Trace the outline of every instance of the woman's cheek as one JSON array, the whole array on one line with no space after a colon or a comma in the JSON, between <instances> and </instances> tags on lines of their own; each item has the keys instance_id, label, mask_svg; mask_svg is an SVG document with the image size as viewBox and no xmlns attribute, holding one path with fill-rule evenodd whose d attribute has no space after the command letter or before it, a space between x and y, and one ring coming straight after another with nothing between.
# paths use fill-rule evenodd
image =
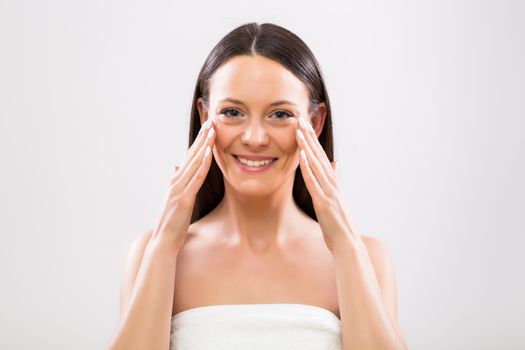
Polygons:
<instances>
[{"instance_id":1,"label":"woman's cheek","mask_svg":"<svg viewBox=\"0 0 525 350\"><path fill-rule=\"evenodd\" d=\"M279 143L279 147L285 152L289 154L294 153L298 147L298 144L296 140L295 133L295 129L294 127L290 127L282 130L279 130L277 136L276 140L277 139Z\"/></svg>"},{"instance_id":2,"label":"woman's cheek","mask_svg":"<svg viewBox=\"0 0 525 350\"><path fill-rule=\"evenodd\" d=\"M220 123L216 124L216 133L215 144L219 146L219 148L224 149L226 149L231 142L234 137L234 132L227 125L219 124Z\"/></svg>"},{"instance_id":3,"label":"woman's cheek","mask_svg":"<svg viewBox=\"0 0 525 350\"><path fill-rule=\"evenodd\" d=\"M215 145L214 150L215 150L214 154L217 162L221 165L224 163L225 157L228 157L225 153L232 141L234 137L232 130L229 129L227 125L223 125L218 122L215 127L216 128Z\"/></svg>"}]
</instances>

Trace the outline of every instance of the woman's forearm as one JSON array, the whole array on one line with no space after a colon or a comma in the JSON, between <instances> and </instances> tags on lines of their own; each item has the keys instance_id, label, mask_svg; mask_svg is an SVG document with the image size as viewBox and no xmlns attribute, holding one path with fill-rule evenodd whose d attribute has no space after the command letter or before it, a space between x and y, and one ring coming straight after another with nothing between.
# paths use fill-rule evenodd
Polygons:
<instances>
[{"instance_id":1,"label":"woman's forearm","mask_svg":"<svg viewBox=\"0 0 525 350\"><path fill-rule=\"evenodd\" d=\"M336 267L336 275L337 289L342 325L342 331L343 349L381 349L396 350L407 349L404 340L398 333L394 323L390 319L388 312L382 301L381 294L372 263L365 244L361 239L353 239L342 243L338 249L334 251L334 260Z\"/></svg>"},{"instance_id":2,"label":"woman's forearm","mask_svg":"<svg viewBox=\"0 0 525 350\"><path fill-rule=\"evenodd\" d=\"M111 350L133 350L144 349L153 350L168 350L170 341L171 317L172 312L176 265L178 252L170 241L150 240L145 249L143 258L137 275L128 307L124 314L109 348Z\"/></svg>"}]
</instances>

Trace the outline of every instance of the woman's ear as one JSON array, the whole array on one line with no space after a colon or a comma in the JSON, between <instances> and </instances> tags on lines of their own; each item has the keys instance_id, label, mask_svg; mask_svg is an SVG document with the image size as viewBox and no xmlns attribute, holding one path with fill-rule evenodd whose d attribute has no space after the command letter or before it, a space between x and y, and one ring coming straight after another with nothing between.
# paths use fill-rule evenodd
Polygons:
<instances>
[{"instance_id":1,"label":"woman's ear","mask_svg":"<svg viewBox=\"0 0 525 350\"><path fill-rule=\"evenodd\" d=\"M312 126L317 137L321 134L324 124L326 117L327 110L326 109L326 102L325 104L324 102L319 104L317 109L312 115L311 121L312 125Z\"/></svg>"},{"instance_id":2,"label":"woman's ear","mask_svg":"<svg viewBox=\"0 0 525 350\"><path fill-rule=\"evenodd\" d=\"M197 107L199 112L199 116L201 124L202 125L207 121L208 117L208 110L204 104L202 97L199 97L197 100Z\"/></svg>"}]
</instances>

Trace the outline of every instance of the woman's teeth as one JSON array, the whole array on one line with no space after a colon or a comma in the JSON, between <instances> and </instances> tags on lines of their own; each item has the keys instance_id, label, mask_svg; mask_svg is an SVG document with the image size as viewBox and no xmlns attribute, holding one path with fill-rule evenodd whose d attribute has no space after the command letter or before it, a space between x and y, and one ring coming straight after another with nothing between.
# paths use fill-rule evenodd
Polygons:
<instances>
[{"instance_id":1,"label":"woman's teeth","mask_svg":"<svg viewBox=\"0 0 525 350\"><path fill-rule=\"evenodd\" d=\"M257 167L266 165L272 162L274 160L272 159L265 160L259 161L254 161L237 157L238 160L242 163L249 166L253 167Z\"/></svg>"}]
</instances>

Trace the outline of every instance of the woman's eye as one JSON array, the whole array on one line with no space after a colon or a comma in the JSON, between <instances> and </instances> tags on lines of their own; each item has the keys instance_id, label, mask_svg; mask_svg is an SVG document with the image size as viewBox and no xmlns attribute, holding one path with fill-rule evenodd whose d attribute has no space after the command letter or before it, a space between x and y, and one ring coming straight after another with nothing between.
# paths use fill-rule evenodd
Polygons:
<instances>
[{"instance_id":1,"label":"woman's eye","mask_svg":"<svg viewBox=\"0 0 525 350\"><path fill-rule=\"evenodd\" d=\"M275 115L279 115L282 117L277 117L277 119L287 119L293 117L294 117L294 115L288 112L284 111L277 111L273 114ZM284 113L284 117L283 115Z\"/></svg>"},{"instance_id":2,"label":"woman's eye","mask_svg":"<svg viewBox=\"0 0 525 350\"><path fill-rule=\"evenodd\" d=\"M230 109L225 109L221 111L221 114L223 114L227 116L230 116L230 115L226 114L229 112L241 113L237 110L233 109L229 108ZM232 117L238 117L238 115L236 114L232 115L231 116Z\"/></svg>"},{"instance_id":3,"label":"woman's eye","mask_svg":"<svg viewBox=\"0 0 525 350\"><path fill-rule=\"evenodd\" d=\"M235 109L229 108L228 108L221 111L220 114L224 114L225 116L233 118L237 118L241 116L241 112ZM279 120L283 120L294 117L294 115L286 111L280 110L275 112L271 115L273 115L277 116L275 118Z\"/></svg>"}]
</instances>

